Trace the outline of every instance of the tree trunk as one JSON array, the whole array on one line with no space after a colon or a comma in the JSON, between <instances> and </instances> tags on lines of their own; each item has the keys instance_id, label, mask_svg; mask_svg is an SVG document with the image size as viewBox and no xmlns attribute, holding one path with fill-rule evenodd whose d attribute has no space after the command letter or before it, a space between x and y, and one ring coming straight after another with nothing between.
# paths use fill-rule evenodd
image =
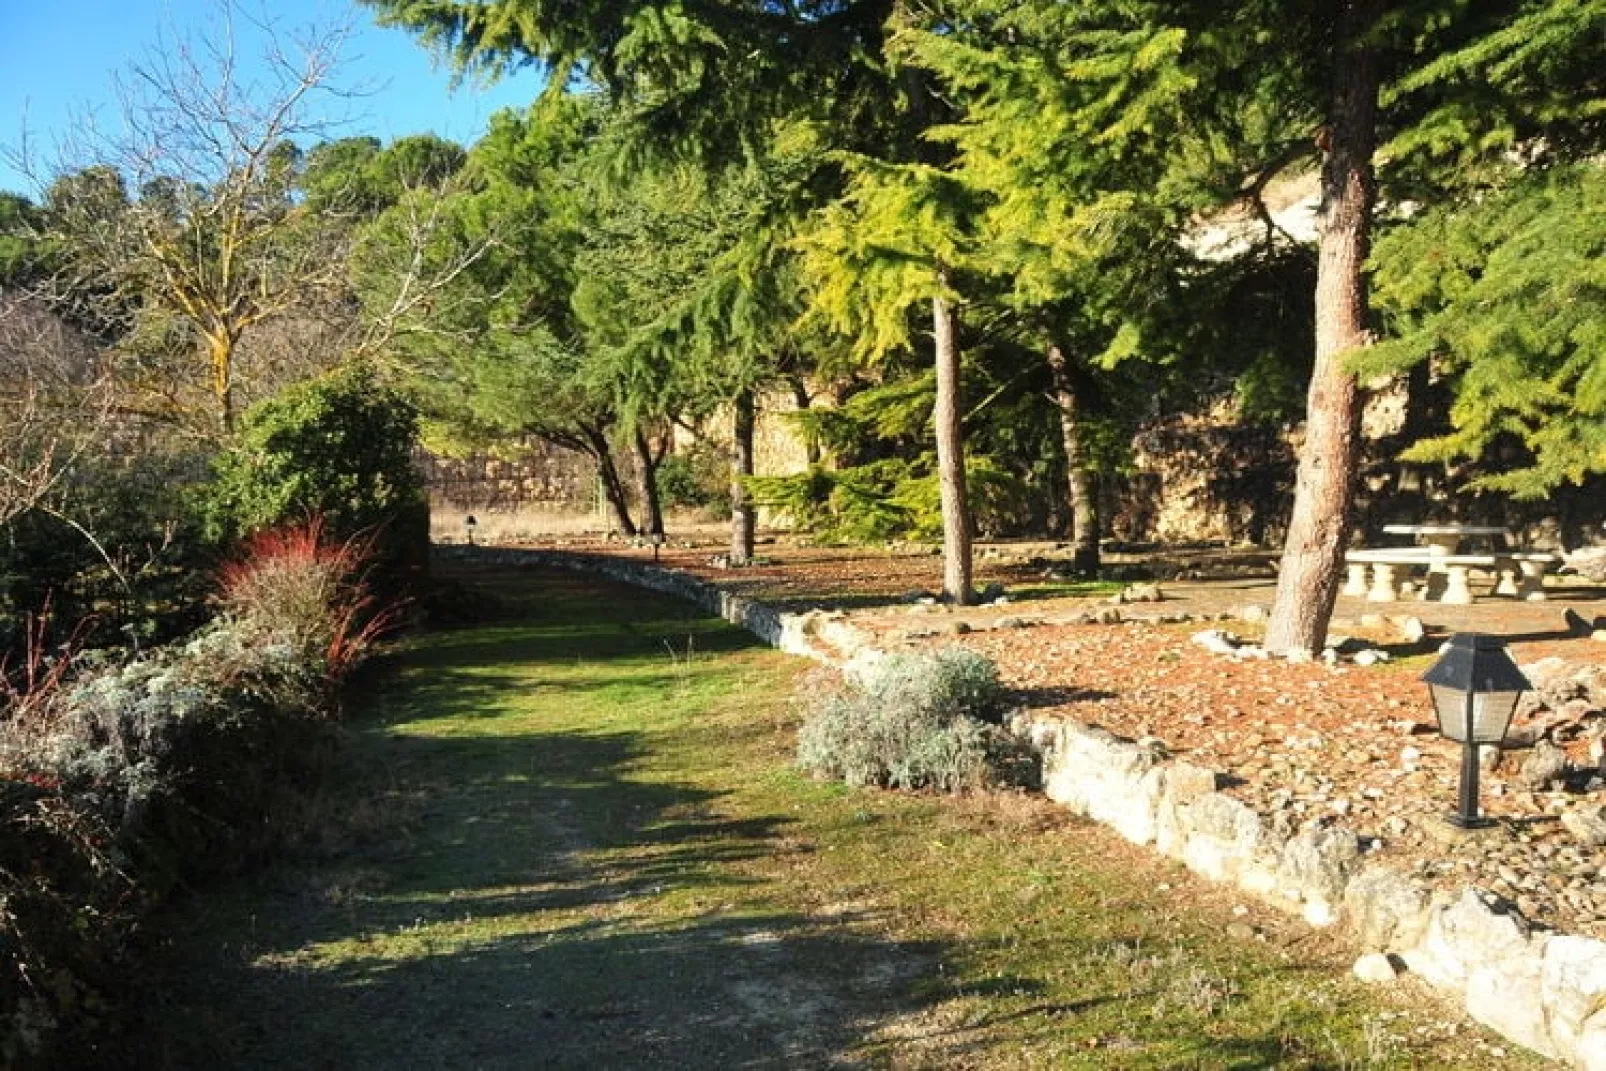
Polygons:
<instances>
[{"instance_id":1,"label":"tree trunk","mask_svg":"<svg viewBox=\"0 0 1606 1071\"><path fill-rule=\"evenodd\" d=\"M223 333L208 336L208 353L213 393L217 405L220 429L225 436L231 436L234 430L235 420L232 377L232 361L235 344L233 337L225 330Z\"/></svg>"},{"instance_id":2,"label":"tree trunk","mask_svg":"<svg viewBox=\"0 0 1606 1071\"><path fill-rule=\"evenodd\" d=\"M639 499L645 534L660 537L664 535L663 517L656 477L659 458L654 452L643 431L639 427L634 430L633 438Z\"/></svg>"},{"instance_id":3,"label":"tree trunk","mask_svg":"<svg viewBox=\"0 0 1606 1071\"><path fill-rule=\"evenodd\" d=\"M754 555L756 520L756 511L750 501L744 480L754 472L754 430L756 418L754 393L749 389L739 393L734 402L733 440L731 454L731 490L732 514L729 555L732 564L743 565L750 563Z\"/></svg>"},{"instance_id":4,"label":"tree trunk","mask_svg":"<svg viewBox=\"0 0 1606 1071\"><path fill-rule=\"evenodd\" d=\"M1315 300L1316 357L1308 394L1305 439L1300 455L1293 505L1265 647L1275 653L1319 650L1324 642L1338 588L1358 471L1359 386L1345 367L1346 353L1370 343L1368 298L1363 268L1369 249L1370 221L1375 195L1372 160L1375 149L1379 71L1374 49L1360 42L1378 18L1381 0L1344 0L1339 21L1340 45L1321 181L1322 206L1319 224L1319 256Z\"/></svg>"},{"instance_id":5,"label":"tree trunk","mask_svg":"<svg viewBox=\"0 0 1606 1071\"><path fill-rule=\"evenodd\" d=\"M955 317L946 297L933 297L933 324L937 386L933 417L934 422L944 543L943 585L945 594L953 604L968 605L975 599L972 584L971 526L964 462L959 351L957 346Z\"/></svg>"},{"instance_id":6,"label":"tree trunk","mask_svg":"<svg viewBox=\"0 0 1606 1071\"><path fill-rule=\"evenodd\" d=\"M1089 468L1079 437L1079 400L1076 390L1075 372L1060 346L1050 343L1046 356L1052 375L1054 401L1059 412L1062 447L1065 455L1071 512L1071 537L1074 570L1081 575L1096 576L1100 566L1099 525L1093 475Z\"/></svg>"},{"instance_id":7,"label":"tree trunk","mask_svg":"<svg viewBox=\"0 0 1606 1071\"><path fill-rule=\"evenodd\" d=\"M790 380L796 408L799 412L810 410L812 401L807 386L800 375ZM822 458L821 448L817 436L806 432L804 445L807 464L812 467L819 464Z\"/></svg>"},{"instance_id":8,"label":"tree trunk","mask_svg":"<svg viewBox=\"0 0 1606 1071\"><path fill-rule=\"evenodd\" d=\"M598 475L606 499L612 512L616 529L625 537L636 537L638 530L629 513L624 485L613 459L610 446L605 435L600 429L587 428L584 433L588 448L597 466Z\"/></svg>"}]
</instances>

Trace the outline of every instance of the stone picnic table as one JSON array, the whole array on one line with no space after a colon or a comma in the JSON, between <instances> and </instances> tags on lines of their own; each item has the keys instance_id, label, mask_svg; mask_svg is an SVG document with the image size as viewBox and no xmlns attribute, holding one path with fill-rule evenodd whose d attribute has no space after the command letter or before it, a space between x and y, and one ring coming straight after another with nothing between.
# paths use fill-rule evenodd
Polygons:
<instances>
[{"instance_id":1,"label":"stone picnic table","mask_svg":"<svg viewBox=\"0 0 1606 1071\"><path fill-rule=\"evenodd\" d=\"M1408 575L1419 567L1427 573L1419 597L1451 604L1472 604L1475 600L1469 581L1472 569L1490 569L1498 578L1492 593L1535 601L1544 600L1543 576L1558 561L1554 555L1513 550L1511 533L1503 527L1453 524L1393 524L1382 527L1385 534L1414 536L1419 545L1408 547L1365 548L1346 552L1348 579L1343 594L1379 602L1396 602L1401 596L1401 573ZM1463 552L1463 544L1475 540L1492 544L1487 551ZM1368 585L1368 569L1373 577Z\"/></svg>"}]
</instances>

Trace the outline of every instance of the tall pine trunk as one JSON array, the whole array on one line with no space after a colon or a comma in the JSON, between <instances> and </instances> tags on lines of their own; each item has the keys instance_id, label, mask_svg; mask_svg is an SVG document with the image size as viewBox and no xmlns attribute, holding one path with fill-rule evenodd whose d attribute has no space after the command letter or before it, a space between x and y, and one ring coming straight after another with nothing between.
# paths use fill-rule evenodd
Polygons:
<instances>
[{"instance_id":1,"label":"tall pine trunk","mask_svg":"<svg viewBox=\"0 0 1606 1071\"><path fill-rule=\"evenodd\" d=\"M943 585L945 594L953 604L964 605L973 602L972 573L971 527L964 461L959 349L957 345L955 316L947 298L936 296L932 302L936 373L936 398L933 413L944 541Z\"/></svg>"},{"instance_id":2,"label":"tall pine trunk","mask_svg":"<svg viewBox=\"0 0 1606 1071\"><path fill-rule=\"evenodd\" d=\"M1100 566L1099 528L1093 474L1089 468L1080 438L1080 400L1077 393L1075 372L1059 344L1050 344L1045 355L1051 371L1053 396L1059 414L1061 435L1067 470L1067 479L1072 518L1071 537L1074 570L1081 575L1096 575Z\"/></svg>"},{"instance_id":3,"label":"tall pine trunk","mask_svg":"<svg viewBox=\"0 0 1606 1071\"><path fill-rule=\"evenodd\" d=\"M1381 0L1341 0L1334 92L1321 178L1322 209L1319 224L1319 258L1315 299L1316 357L1308 394L1305 439L1298 464L1293 505L1265 647L1276 654L1321 649L1337 594L1358 471L1360 395L1357 379L1343 366L1346 353L1369 343L1367 291L1363 268L1368 252L1375 191L1372 164L1376 141L1376 116L1379 81L1377 56L1362 40L1379 16Z\"/></svg>"},{"instance_id":4,"label":"tall pine trunk","mask_svg":"<svg viewBox=\"0 0 1606 1071\"><path fill-rule=\"evenodd\" d=\"M754 471L754 432L756 417L754 392L749 389L738 393L733 406L733 441L731 451L731 479L730 486L732 510L729 556L732 564L749 564L754 556L756 521L756 511L751 502L745 481Z\"/></svg>"},{"instance_id":5,"label":"tall pine trunk","mask_svg":"<svg viewBox=\"0 0 1606 1071\"><path fill-rule=\"evenodd\" d=\"M644 531L648 535L662 537L665 531L660 497L656 476L659 459L642 429L637 426L633 436L633 447L635 456L638 496Z\"/></svg>"},{"instance_id":6,"label":"tall pine trunk","mask_svg":"<svg viewBox=\"0 0 1606 1071\"><path fill-rule=\"evenodd\" d=\"M611 511L616 529L627 538L638 535L638 530L629 513L625 487L613 458L610 446L603 431L596 428L586 428L584 434L588 449L596 463L598 476Z\"/></svg>"}]
</instances>

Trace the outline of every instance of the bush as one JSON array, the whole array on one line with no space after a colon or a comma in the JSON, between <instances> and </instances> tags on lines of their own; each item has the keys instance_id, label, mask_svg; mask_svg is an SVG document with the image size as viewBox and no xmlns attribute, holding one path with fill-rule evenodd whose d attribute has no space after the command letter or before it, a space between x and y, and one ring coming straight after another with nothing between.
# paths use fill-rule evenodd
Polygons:
<instances>
[{"instance_id":1,"label":"bush","mask_svg":"<svg viewBox=\"0 0 1606 1071\"><path fill-rule=\"evenodd\" d=\"M808 771L855 785L958 792L992 785L1025 783L1032 779L1021 743L996 724L1005 704L995 665L983 656L961 647L931 653L891 655L861 675L856 687L827 697L807 716L799 734L798 764Z\"/></svg>"},{"instance_id":2,"label":"bush","mask_svg":"<svg viewBox=\"0 0 1606 1071\"><path fill-rule=\"evenodd\" d=\"M50 503L55 513L40 508L25 512L0 529L0 661L21 657L24 621L48 619L58 641L77 628L81 641L92 646L156 644L196 628L204 618L207 574L215 560L202 535L194 491L205 466L198 456L152 450L125 453L85 454L61 480Z\"/></svg>"},{"instance_id":3,"label":"bush","mask_svg":"<svg viewBox=\"0 0 1606 1071\"><path fill-rule=\"evenodd\" d=\"M215 462L216 481L207 511L210 535L226 543L261 530L321 518L330 535L340 540L364 533L379 533L377 550L387 569L419 567L427 557L428 506L412 458L417 435L417 414L411 405L360 365L350 365L320 378L296 385L251 408L243 417L237 442Z\"/></svg>"},{"instance_id":4,"label":"bush","mask_svg":"<svg viewBox=\"0 0 1606 1071\"><path fill-rule=\"evenodd\" d=\"M669 508L701 509L711 513L728 513L730 508L729 460L717 449L701 442L665 457L657 472L658 488L664 505Z\"/></svg>"},{"instance_id":5,"label":"bush","mask_svg":"<svg viewBox=\"0 0 1606 1071\"><path fill-rule=\"evenodd\" d=\"M330 682L339 682L396 620L396 605L382 606L366 584L366 568L374 552L371 538L354 536L339 542L326 537L321 520L315 519L304 524L258 532L246 541L242 555L222 568L219 602L225 614L240 628L276 636L289 644L302 664L315 668Z\"/></svg>"},{"instance_id":6,"label":"bush","mask_svg":"<svg viewBox=\"0 0 1606 1071\"><path fill-rule=\"evenodd\" d=\"M121 661L91 652L74 657L71 672L40 657L28 663L31 691L0 691L0 1066L48 1065L49 1044L91 1013L142 911L185 879L247 862L282 838L282 815L303 799L334 744L327 720L332 682L355 665L386 621L363 588L363 543L327 541L316 523L251 539L242 558L223 571L222 614L188 639Z\"/></svg>"}]
</instances>

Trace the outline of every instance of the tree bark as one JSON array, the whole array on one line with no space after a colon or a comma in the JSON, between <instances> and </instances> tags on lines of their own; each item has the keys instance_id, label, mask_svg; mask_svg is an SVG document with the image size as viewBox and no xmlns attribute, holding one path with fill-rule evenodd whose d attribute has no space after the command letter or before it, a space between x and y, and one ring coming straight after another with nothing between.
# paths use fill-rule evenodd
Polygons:
<instances>
[{"instance_id":1,"label":"tree bark","mask_svg":"<svg viewBox=\"0 0 1606 1071\"><path fill-rule=\"evenodd\" d=\"M812 399L808 391L806 384L801 376L794 376L790 382L797 411L804 412L811 408ZM818 438L812 434L805 434L805 461L811 467L819 464L822 458L822 454Z\"/></svg>"},{"instance_id":2,"label":"tree bark","mask_svg":"<svg viewBox=\"0 0 1606 1071\"><path fill-rule=\"evenodd\" d=\"M754 555L756 522L756 511L750 501L745 482L754 472L754 430L756 419L756 407L753 391L749 389L741 391L734 400L733 439L731 451L731 490L732 512L729 555L732 564L743 565L750 563Z\"/></svg>"},{"instance_id":3,"label":"tree bark","mask_svg":"<svg viewBox=\"0 0 1606 1071\"><path fill-rule=\"evenodd\" d=\"M598 475L606 499L610 507L617 530L626 537L635 537L639 532L629 513L624 485L613 459L610 446L602 430L595 428L586 428L584 434L588 449L596 463Z\"/></svg>"},{"instance_id":4,"label":"tree bark","mask_svg":"<svg viewBox=\"0 0 1606 1071\"><path fill-rule=\"evenodd\" d=\"M1050 344L1045 357L1051 370L1053 397L1059 413L1062 443L1066 464L1071 513L1071 541L1073 552L1073 567L1079 575L1096 576L1100 566L1099 526L1093 474L1090 470L1080 439L1080 400L1077 393L1075 372L1059 344Z\"/></svg>"},{"instance_id":5,"label":"tree bark","mask_svg":"<svg viewBox=\"0 0 1606 1071\"><path fill-rule=\"evenodd\" d=\"M235 419L232 374L235 340L227 330L208 336L208 351L213 393L217 404L220 430L224 436L231 436L235 426Z\"/></svg>"},{"instance_id":6,"label":"tree bark","mask_svg":"<svg viewBox=\"0 0 1606 1071\"><path fill-rule=\"evenodd\" d=\"M660 459L653 450L643 430L637 427L633 436L638 492L643 528L646 534L659 537L664 535L663 515L656 477L656 472Z\"/></svg>"},{"instance_id":7,"label":"tree bark","mask_svg":"<svg viewBox=\"0 0 1606 1071\"><path fill-rule=\"evenodd\" d=\"M1342 0L1334 90L1321 178L1322 207L1319 223L1319 256L1315 300L1316 357L1308 394L1305 439L1298 466L1293 507L1265 644L1271 653L1314 652L1323 646L1338 588L1358 471L1360 388L1344 364L1347 353L1370 343L1368 294L1363 269L1368 252L1375 191L1372 160L1375 149L1379 74L1375 50L1362 42L1380 14L1381 0Z\"/></svg>"},{"instance_id":8,"label":"tree bark","mask_svg":"<svg viewBox=\"0 0 1606 1071\"><path fill-rule=\"evenodd\" d=\"M946 298L939 296L932 301L937 389L933 414L944 541L943 592L953 604L968 605L974 600L972 581L971 520L964 462L959 349L957 345L955 316Z\"/></svg>"}]
</instances>

